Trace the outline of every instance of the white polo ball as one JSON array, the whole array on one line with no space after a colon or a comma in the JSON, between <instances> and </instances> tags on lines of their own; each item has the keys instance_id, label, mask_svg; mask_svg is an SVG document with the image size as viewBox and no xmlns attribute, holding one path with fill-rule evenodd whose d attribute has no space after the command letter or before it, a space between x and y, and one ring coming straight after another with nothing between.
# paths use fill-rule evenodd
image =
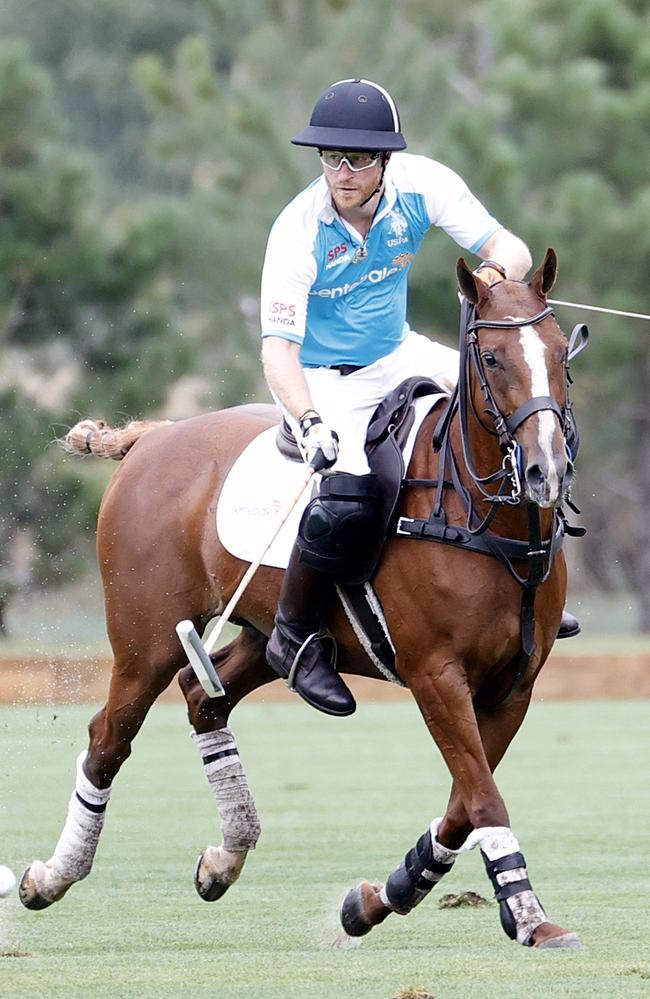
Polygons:
<instances>
[{"instance_id":1,"label":"white polo ball","mask_svg":"<svg viewBox=\"0 0 650 999\"><path fill-rule=\"evenodd\" d=\"M12 870L5 865L0 865L0 898L7 897L14 889L16 885L16 878Z\"/></svg>"}]
</instances>

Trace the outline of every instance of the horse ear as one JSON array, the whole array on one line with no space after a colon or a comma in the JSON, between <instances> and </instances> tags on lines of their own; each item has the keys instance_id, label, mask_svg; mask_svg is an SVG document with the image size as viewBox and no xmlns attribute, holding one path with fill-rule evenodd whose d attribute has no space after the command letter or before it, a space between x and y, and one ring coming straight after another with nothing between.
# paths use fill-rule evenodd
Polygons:
<instances>
[{"instance_id":1,"label":"horse ear","mask_svg":"<svg viewBox=\"0 0 650 999\"><path fill-rule=\"evenodd\" d=\"M462 257L457 260L456 271L458 284L461 294L472 304L477 304L480 296L477 284L477 280L464 259Z\"/></svg>"},{"instance_id":2,"label":"horse ear","mask_svg":"<svg viewBox=\"0 0 650 999\"><path fill-rule=\"evenodd\" d=\"M540 297L545 299L547 294L551 291L555 283L558 267L557 256L553 248L548 248L544 259L542 263L533 274L530 284Z\"/></svg>"}]
</instances>

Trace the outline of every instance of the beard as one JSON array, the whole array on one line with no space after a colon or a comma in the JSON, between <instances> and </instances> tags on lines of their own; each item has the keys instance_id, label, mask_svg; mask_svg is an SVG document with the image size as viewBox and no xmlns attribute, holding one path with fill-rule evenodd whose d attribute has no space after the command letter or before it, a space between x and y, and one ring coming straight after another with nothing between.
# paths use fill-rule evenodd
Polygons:
<instances>
[{"instance_id":1,"label":"beard","mask_svg":"<svg viewBox=\"0 0 650 999\"><path fill-rule=\"evenodd\" d=\"M357 176L330 179L326 174L326 181L333 200L338 209L347 210L360 208L371 199L380 182L381 172L374 169L370 172L373 176L367 179Z\"/></svg>"}]
</instances>

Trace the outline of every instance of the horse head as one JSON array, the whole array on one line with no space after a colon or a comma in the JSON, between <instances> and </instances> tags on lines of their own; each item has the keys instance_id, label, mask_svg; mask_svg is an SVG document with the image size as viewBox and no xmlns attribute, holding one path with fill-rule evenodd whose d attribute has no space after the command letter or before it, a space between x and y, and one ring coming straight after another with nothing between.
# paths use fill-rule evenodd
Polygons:
<instances>
[{"instance_id":1,"label":"horse head","mask_svg":"<svg viewBox=\"0 0 650 999\"><path fill-rule=\"evenodd\" d=\"M457 262L459 290L474 309L467 324L465 350L465 372L460 375L469 380L467 389L470 406L482 429L498 439L503 452L515 443L526 500L544 508L558 507L568 496L573 478L573 464L568 453L566 437L568 392L567 340L547 304L547 295L556 281L557 259L554 249L548 249L543 262L533 274L530 282L507 280L488 287L473 274L463 259ZM486 424L486 414L493 419L493 427Z\"/></svg>"}]
</instances>

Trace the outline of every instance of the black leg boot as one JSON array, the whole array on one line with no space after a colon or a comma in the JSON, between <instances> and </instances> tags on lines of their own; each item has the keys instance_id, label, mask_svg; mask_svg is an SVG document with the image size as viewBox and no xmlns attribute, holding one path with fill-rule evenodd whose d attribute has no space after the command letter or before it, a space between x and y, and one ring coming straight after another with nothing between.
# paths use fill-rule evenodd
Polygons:
<instances>
[{"instance_id":1,"label":"black leg boot","mask_svg":"<svg viewBox=\"0 0 650 999\"><path fill-rule=\"evenodd\" d=\"M557 636L558 639L575 637L580 633L581 629L580 624L577 619L569 612L565 610L562 615L560 627Z\"/></svg>"},{"instance_id":2,"label":"black leg boot","mask_svg":"<svg viewBox=\"0 0 650 999\"><path fill-rule=\"evenodd\" d=\"M266 649L267 662L279 676L288 680L289 687L297 692L308 704L325 713L336 716L348 716L356 710L355 699L333 665L331 654L335 651L334 640L320 631L320 626L332 596L332 583L327 576L301 562L297 545L293 551L283 581L275 625Z\"/></svg>"}]
</instances>

